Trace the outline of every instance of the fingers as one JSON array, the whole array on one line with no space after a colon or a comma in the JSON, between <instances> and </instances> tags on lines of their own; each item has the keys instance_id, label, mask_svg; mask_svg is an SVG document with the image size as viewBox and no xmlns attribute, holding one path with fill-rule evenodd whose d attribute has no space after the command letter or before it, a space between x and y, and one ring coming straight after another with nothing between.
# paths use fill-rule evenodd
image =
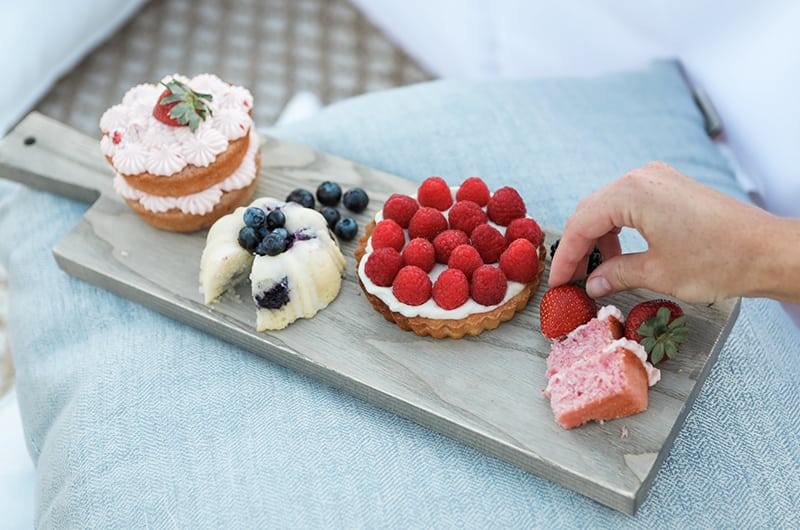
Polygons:
<instances>
[{"instance_id":1,"label":"fingers","mask_svg":"<svg viewBox=\"0 0 800 530\"><path fill-rule=\"evenodd\" d=\"M560 285L585 277L587 258L596 245L604 259L616 256L622 252L618 237L620 227L616 225L604 209L602 205L606 203L601 192L582 200L573 216L568 219L558 249L552 260L548 282L550 286Z\"/></svg>"},{"instance_id":2,"label":"fingers","mask_svg":"<svg viewBox=\"0 0 800 530\"><path fill-rule=\"evenodd\" d=\"M659 290L657 285L652 284L653 278L647 273L649 256L647 252L618 255L602 262L588 278L586 284L587 294L595 299L630 289L643 287L655 290Z\"/></svg>"}]
</instances>

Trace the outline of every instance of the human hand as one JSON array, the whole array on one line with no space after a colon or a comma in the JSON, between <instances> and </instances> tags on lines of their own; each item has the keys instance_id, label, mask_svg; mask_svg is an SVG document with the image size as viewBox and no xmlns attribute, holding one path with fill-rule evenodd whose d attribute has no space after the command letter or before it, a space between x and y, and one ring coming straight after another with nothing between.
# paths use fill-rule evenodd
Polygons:
<instances>
[{"instance_id":1,"label":"human hand","mask_svg":"<svg viewBox=\"0 0 800 530\"><path fill-rule=\"evenodd\" d=\"M596 244L604 260L587 279L586 288L589 295L596 298L632 288L647 288L691 302L708 302L733 296L766 296L792 301L800 301L800 288L797 279L800 257L796 249L800 240L800 222L781 219L702 184L662 162L652 162L627 174L580 201L574 214L567 220L562 237L551 264L549 284L555 286L582 278L585 274L587 258ZM645 252L622 254L618 235L622 226L638 230L649 245Z\"/></svg>"}]
</instances>

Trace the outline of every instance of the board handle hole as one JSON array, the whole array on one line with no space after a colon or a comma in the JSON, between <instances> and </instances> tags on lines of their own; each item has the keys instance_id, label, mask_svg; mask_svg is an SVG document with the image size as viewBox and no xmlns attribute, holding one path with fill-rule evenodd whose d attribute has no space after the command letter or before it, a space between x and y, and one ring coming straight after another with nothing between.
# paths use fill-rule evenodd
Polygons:
<instances>
[{"instance_id":1,"label":"board handle hole","mask_svg":"<svg viewBox=\"0 0 800 530\"><path fill-rule=\"evenodd\" d=\"M36 138L32 136L28 136L30 137L26 137L23 142L25 146L30 146L36 143Z\"/></svg>"}]
</instances>

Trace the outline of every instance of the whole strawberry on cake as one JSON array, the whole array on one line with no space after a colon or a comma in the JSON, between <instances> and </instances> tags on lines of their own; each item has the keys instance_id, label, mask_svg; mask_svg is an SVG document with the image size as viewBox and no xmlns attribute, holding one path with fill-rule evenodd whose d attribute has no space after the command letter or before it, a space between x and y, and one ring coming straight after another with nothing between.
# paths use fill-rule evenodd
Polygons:
<instances>
[{"instance_id":1,"label":"whole strawberry on cake","mask_svg":"<svg viewBox=\"0 0 800 530\"><path fill-rule=\"evenodd\" d=\"M473 336L497 327L525 308L544 271L546 253L543 234L536 220L527 215L527 208L520 194L513 187L503 187L492 193L481 179L471 176L455 188L439 177L429 177L419 187L415 195L392 194L366 228L356 253L358 280L367 298L379 313L402 329L424 336L460 338L466 335Z\"/></svg>"},{"instance_id":2,"label":"whole strawberry on cake","mask_svg":"<svg viewBox=\"0 0 800 530\"><path fill-rule=\"evenodd\" d=\"M176 74L165 78L158 84L140 84L128 90L120 103L108 109L99 120L103 135L100 142L101 150L115 171L113 188L143 220L158 228L181 232L191 232L209 227L218 219L251 199L255 189L260 162L259 140L251 116L253 97L247 89L227 83L212 74L203 74L190 78Z\"/></svg>"}]
</instances>

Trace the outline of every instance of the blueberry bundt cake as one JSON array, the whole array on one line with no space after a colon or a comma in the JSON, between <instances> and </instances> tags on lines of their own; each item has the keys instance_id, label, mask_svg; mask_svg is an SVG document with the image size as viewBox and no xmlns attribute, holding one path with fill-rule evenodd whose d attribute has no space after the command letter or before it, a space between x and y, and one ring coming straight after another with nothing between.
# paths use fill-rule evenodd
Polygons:
<instances>
[{"instance_id":1,"label":"blueberry bundt cake","mask_svg":"<svg viewBox=\"0 0 800 530\"><path fill-rule=\"evenodd\" d=\"M211 304L224 292L237 284L249 275L253 300L257 309L257 330L281 330L299 318L311 318L336 298L340 290L345 263L337 242L331 235L326 221L320 213L293 202L285 203L272 198L259 198L248 207L241 207L218 220L209 231L201 259L200 274L200 289L206 304Z\"/></svg>"},{"instance_id":2,"label":"blueberry bundt cake","mask_svg":"<svg viewBox=\"0 0 800 530\"><path fill-rule=\"evenodd\" d=\"M251 117L253 98L247 89L229 84L210 74L202 74L190 79L177 74L163 79L160 84L140 84L128 90L120 103L108 109L99 120L102 133L100 144L103 153L115 171L113 185L116 191L145 222L162 229L183 232L189 232L207 228L217 219L250 200L255 189L260 162L259 138L255 131Z\"/></svg>"}]
</instances>

